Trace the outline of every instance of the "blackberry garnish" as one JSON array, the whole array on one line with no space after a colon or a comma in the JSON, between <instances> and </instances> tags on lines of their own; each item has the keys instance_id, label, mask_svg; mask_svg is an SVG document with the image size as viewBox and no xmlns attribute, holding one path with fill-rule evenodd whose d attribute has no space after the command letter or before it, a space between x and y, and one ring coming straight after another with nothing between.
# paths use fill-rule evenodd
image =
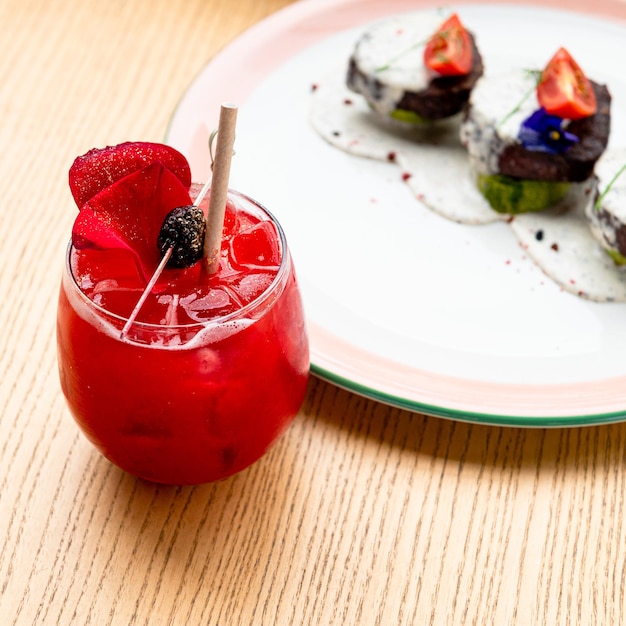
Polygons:
<instances>
[{"instance_id":1,"label":"blackberry garnish","mask_svg":"<svg viewBox=\"0 0 626 626\"><path fill-rule=\"evenodd\" d=\"M170 258L167 263L168 267L181 268L189 267L202 258L206 226L204 214L198 206L189 205L175 208L165 217L158 238L158 247L162 255L165 255L169 248L173 248Z\"/></svg>"}]
</instances>

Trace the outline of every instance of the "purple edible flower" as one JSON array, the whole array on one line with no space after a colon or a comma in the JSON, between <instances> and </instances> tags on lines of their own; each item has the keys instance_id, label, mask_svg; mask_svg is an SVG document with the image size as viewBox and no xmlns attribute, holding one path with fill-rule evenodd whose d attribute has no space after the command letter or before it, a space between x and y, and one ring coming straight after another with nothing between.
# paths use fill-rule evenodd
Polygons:
<instances>
[{"instance_id":1,"label":"purple edible flower","mask_svg":"<svg viewBox=\"0 0 626 626\"><path fill-rule=\"evenodd\" d=\"M562 128L563 122L562 118L547 113L544 108L540 108L531 115L522 123L518 134L518 138L523 146L530 151L539 151L554 154L559 154L563 153L572 145L578 142L579 138L575 135L566 131Z\"/></svg>"}]
</instances>

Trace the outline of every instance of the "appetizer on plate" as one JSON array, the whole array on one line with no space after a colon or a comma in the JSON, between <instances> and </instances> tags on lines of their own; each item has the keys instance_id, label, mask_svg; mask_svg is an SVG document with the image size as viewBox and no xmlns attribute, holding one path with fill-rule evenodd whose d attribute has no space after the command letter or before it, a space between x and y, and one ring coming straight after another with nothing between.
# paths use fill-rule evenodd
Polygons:
<instances>
[{"instance_id":1,"label":"appetizer on plate","mask_svg":"<svg viewBox=\"0 0 626 626\"><path fill-rule=\"evenodd\" d=\"M461 127L461 142L467 148L473 173L479 189L495 211L512 214L569 206L573 202L577 202L588 187L585 183L592 177L595 164L606 148L609 136L611 96L606 86L590 80L567 50L560 48L542 71L514 70L502 75L481 78L473 90L465 119Z\"/></svg>"},{"instance_id":2,"label":"appetizer on plate","mask_svg":"<svg viewBox=\"0 0 626 626\"><path fill-rule=\"evenodd\" d=\"M348 87L365 98L372 109L383 116L411 123L421 123L445 119L458 114L467 104L472 88L483 72L483 63L473 35L464 26L456 13L441 22L441 15L420 12L394 16L374 24L359 39L350 58L347 79Z\"/></svg>"}]
</instances>

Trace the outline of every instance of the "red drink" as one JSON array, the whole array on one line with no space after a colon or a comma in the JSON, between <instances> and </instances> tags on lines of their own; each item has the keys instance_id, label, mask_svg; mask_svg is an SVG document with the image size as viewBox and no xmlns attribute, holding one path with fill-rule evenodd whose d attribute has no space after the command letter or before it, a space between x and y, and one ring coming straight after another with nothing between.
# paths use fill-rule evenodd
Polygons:
<instances>
[{"instance_id":1,"label":"red drink","mask_svg":"<svg viewBox=\"0 0 626 626\"><path fill-rule=\"evenodd\" d=\"M76 250L70 245L59 300L57 329L60 383L71 411L83 432L108 459L129 473L154 481L175 484L193 484L221 479L247 467L263 455L289 425L299 409L305 393L310 362L301 301L290 256L281 227L267 211L246 197L229 191L220 270L209 277L198 263L188 269L166 269L125 338L119 336L146 283L125 251Z\"/></svg>"}]
</instances>

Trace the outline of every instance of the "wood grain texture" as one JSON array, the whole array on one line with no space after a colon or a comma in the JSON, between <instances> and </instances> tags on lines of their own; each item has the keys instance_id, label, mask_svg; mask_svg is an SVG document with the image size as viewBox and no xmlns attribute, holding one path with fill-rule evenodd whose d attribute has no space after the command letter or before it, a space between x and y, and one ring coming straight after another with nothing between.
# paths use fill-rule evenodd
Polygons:
<instances>
[{"instance_id":1,"label":"wood grain texture","mask_svg":"<svg viewBox=\"0 0 626 626\"><path fill-rule=\"evenodd\" d=\"M291 3L287 0L0 0L0 146L0 268L0 372L0 625L199 625L226 626L258 624L381 625L622 625L626 611L626 523L624 519L626 480L626 424L563 430L525 430L464 424L412 414L369 401L313 378L300 415L277 446L251 469L218 484L179 488L163 487L136 480L111 466L80 436L66 409L57 380L54 334L57 291L66 242L75 211L67 186L67 170L74 157L90 148L132 139L161 140L180 95L212 55L248 26Z\"/></svg>"}]
</instances>

